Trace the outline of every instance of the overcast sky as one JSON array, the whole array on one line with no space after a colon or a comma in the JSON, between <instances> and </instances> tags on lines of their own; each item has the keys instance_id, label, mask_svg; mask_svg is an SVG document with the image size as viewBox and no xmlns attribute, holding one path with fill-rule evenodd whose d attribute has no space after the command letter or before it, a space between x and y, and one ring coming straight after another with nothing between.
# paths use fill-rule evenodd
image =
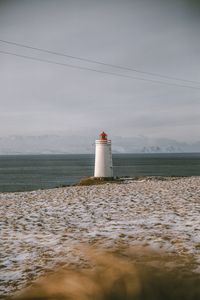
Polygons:
<instances>
[{"instance_id":1,"label":"overcast sky","mask_svg":"<svg viewBox=\"0 0 200 300\"><path fill-rule=\"evenodd\" d=\"M32 50L0 42L0 50L17 54L123 75L124 77L41 62L11 55L0 53L0 136L15 135L41 135L45 134L88 135L98 134L101 129L105 130L112 136L119 135L123 137L140 136L172 138L185 142L200 140L200 25L199 6L195 5L194 1L178 0L170 1L130 0L89 0L58 0L54 1L46 0L11 0L0 1L0 39L58 52L110 64L122 66L142 71L199 82L195 83L165 78L96 64ZM150 80L162 81L163 83L134 79L135 77ZM167 85L169 83L182 86Z\"/></svg>"}]
</instances>

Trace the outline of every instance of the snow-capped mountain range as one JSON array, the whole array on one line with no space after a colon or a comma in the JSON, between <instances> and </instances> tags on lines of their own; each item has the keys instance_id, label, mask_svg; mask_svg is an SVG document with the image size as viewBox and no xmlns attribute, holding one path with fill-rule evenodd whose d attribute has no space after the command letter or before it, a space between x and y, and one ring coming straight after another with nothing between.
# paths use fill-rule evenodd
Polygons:
<instances>
[{"instance_id":1,"label":"snow-capped mountain range","mask_svg":"<svg viewBox=\"0 0 200 300\"><path fill-rule=\"evenodd\" d=\"M78 153L76 154L85 153L94 153L95 143L96 137L64 136L66 135L52 135L30 136L26 136L14 135L16 136L0 137L0 155L13 154L65 154ZM169 153L192 152L200 152L200 141L193 143L179 142L175 140L162 138L155 138L155 139L143 136L135 137L121 137L114 136L112 139L112 147L113 153Z\"/></svg>"}]
</instances>

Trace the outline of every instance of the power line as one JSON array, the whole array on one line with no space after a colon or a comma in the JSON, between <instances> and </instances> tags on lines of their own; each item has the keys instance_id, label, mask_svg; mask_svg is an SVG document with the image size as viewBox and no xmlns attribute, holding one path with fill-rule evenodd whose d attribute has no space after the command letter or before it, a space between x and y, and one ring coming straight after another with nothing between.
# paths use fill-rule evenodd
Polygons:
<instances>
[{"instance_id":1,"label":"power line","mask_svg":"<svg viewBox=\"0 0 200 300\"><path fill-rule=\"evenodd\" d=\"M54 51L46 49L35 47L28 45L23 44L10 41L6 40L0 39L0 42L8 44L33 50L39 51L44 53L53 54L53 55L65 57L81 61L98 64L99 65L106 66L118 69L135 72L137 73L149 75L172 80L180 81L197 84L200 84L200 82L191 80L184 79L176 77L164 75L162 74L144 71L129 67L122 66L118 65L112 64L107 63L96 60L88 59L81 57L71 55Z\"/></svg>"},{"instance_id":2,"label":"power line","mask_svg":"<svg viewBox=\"0 0 200 300\"><path fill-rule=\"evenodd\" d=\"M144 81L162 84L166 85L179 87L183 88L187 88L200 90L200 87L191 86L178 84L165 82L157 80L152 79L148 79L121 74L112 72L104 71L91 68L78 66L65 63L57 62L49 60L37 58L35 57L24 55L19 54L11 52L5 51L0 50L0 53L13 56L31 60L33 61L37 61L45 63L63 66L72 68L77 69L90 71L98 73L107 74L119 77L127 78L131 79Z\"/></svg>"}]
</instances>

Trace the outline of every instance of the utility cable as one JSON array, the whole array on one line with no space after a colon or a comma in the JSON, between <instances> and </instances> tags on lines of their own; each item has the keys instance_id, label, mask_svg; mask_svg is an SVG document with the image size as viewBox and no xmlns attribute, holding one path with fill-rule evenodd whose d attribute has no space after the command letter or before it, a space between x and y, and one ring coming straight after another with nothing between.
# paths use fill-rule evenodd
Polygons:
<instances>
[{"instance_id":1,"label":"utility cable","mask_svg":"<svg viewBox=\"0 0 200 300\"><path fill-rule=\"evenodd\" d=\"M104 71L91 68L78 66L65 63L57 62L49 60L37 58L35 57L24 55L19 54L11 52L5 51L0 50L0 53L17 57L22 57L20 58L28 59L33 61L37 61L45 63L63 66L72 68L77 69L90 71L98 73L107 74L119 77L127 78L131 79L144 81L162 84L166 85L179 87L183 88L187 88L200 90L200 87L191 86L178 84L161 81L152 79L148 79L121 74L112 72Z\"/></svg>"},{"instance_id":2,"label":"utility cable","mask_svg":"<svg viewBox=\"0 0 200 300\"><path fill-rule=\"evenodd\" d=\"M143 74L159 77L161 78L173 80L185 82L197 84L200 84L200 82L191 80L183 79L176 77L164 75L157 73L150 72L139 70L134 68L128 67L112 64L107 63L96 60L88 59L81 57L71 55L58 52L46 49L35 47L28 45L23 44L10 41L6 40L0 39L0 42L3 43L16 46L25 48L33 50L38 51L45 53L52 54L58 56L66 57L68 58L86 62L92 63L100 65L114 68L124 70L138 73Z\"/></svg>"}]
</instances>

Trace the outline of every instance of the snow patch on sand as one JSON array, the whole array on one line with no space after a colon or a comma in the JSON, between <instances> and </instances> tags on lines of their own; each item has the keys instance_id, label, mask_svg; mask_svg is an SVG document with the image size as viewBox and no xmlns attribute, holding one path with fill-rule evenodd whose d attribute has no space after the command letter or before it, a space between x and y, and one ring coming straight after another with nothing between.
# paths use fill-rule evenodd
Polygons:
<instances>
[{"instance_id":1,"label":"snow patch on sand","mask_svg":"<svg viewBox=\"0 0 200 300\"><path fill-rule=\"evenodd\" d=\"M71 187L20 193L0 193L0 223L1 231L0 266L1 270L0 285L0 295L8 295L25 286L29 280L33 280L55 266L64 263L81 263L81 256L73 249L77 244L84 243L95 244L105 247L110 247L121 240L128 245L138 244L153 248L185 255L193 255L200 263L200 177L191 177L174 180L144 180L136 181L128 180L121 184L110 184L84 187L84 186Z\"/></svg>"}]
</instances>

